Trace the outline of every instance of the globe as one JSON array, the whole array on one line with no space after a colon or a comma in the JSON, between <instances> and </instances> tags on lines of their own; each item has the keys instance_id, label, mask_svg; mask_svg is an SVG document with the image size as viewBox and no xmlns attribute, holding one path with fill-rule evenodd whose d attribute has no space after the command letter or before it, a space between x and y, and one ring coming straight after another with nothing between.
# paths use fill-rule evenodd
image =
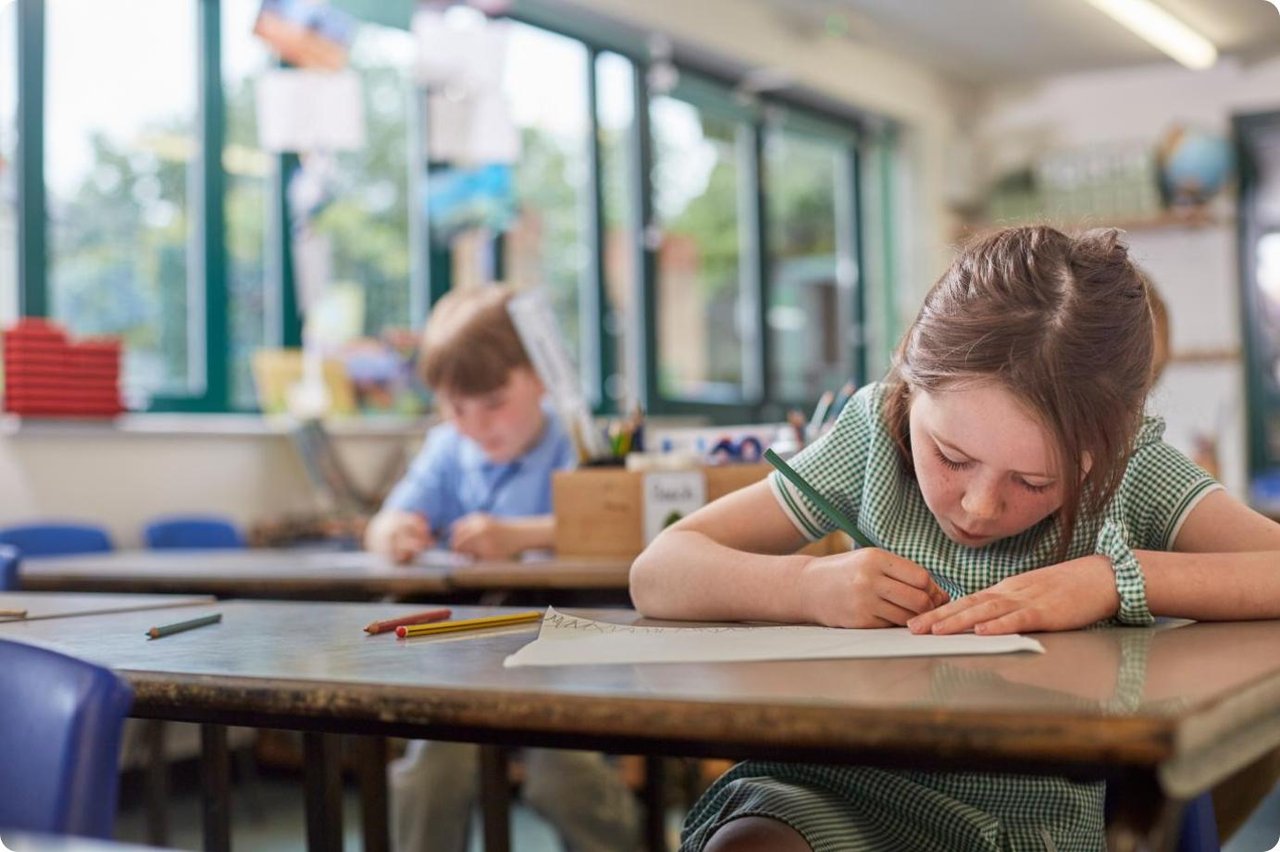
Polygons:
<instances>
[{"instance_id":1,"label":"globe","mask_svg":"<svg viewBox=\"0 0 1280 852\"><path fill-rule=\"evenodd\" d=\"M1234 170L1234 156L1229 142L1222 137L1200 129L1176 126L1168 131L1159 142L1156 158L1161 195L1166 206L1203 205L1224 188Z\"/></svg>"}]
</instances>

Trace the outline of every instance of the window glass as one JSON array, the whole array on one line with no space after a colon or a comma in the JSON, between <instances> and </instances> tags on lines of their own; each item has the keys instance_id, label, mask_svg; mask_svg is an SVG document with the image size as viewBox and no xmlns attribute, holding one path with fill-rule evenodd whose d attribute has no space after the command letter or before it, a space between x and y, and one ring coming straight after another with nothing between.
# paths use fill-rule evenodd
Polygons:
<instances>
[{"instance_id":1,"label":"window glass","mask_svg":"<svg viewBox=\"0 0 1280 852\"><path fill-rule=\"evenodd\" d=\"M250 368L254 351L264 345L278 345L281 325L278 285L278 261L267 234L276 234L271 189L274 184L275 159L258 146L254 92L255 77L274 64L268 49L251 33L261 0L221 0L221 35L225 117L225 141L222 160L224 170L226 266L230 343L229 366L231 400L233 408L250 408L257 402Z\"/></svg>"},{"instance_id":2,"label":"window glass","mask_svg":"<svg viewBox=\"0 0 1280 852\"><path fill-rule=\"evenodd\" d=\"M849 378L850 366L843 331L849 325L850 313L837 282L839 247L837 228L851 232L851 223L840 221L843 208L838 213L837 194L843 188L841 163L842 149L834 143L780 129L768 131L765 140L765 188L767 203L768 286L767 327L771 345L769 371L773 398L796 403L813 401L826 389L836 390Z\"/></svg>"},{"instance_id":3,"label":"window glass","mask_svg":"<svg viewBox=\"0 0 1280 852\"><path fill-rule=\"evenodd\" d=\"M17 192L15 163L17 140L17 42L16 38L17 18L17 3L0 1L0 326L7 326L16 318L18 301L17 266Z\"/></svg>"},{"instance_id":4,"label":"window glass","mask_svg":"<svg viewBox=\"0 0 1280 852\"><path fill-rule=\"evenodd\" d=\"M124 383L129 391L153 394L201 393L203 389L203 318L191 284L201 284L202 270L191 268L190 169L197 155L195 131L197 72L196 3L167 0L52 0L46 3L46 175L49 209L50 313L76 334L121 334L126 344Z\"/></svg>"},{"instance_id":5,"label":"window glass","mask_svg":"<svg viewBox=\"0 0 1280 852\"><path fill-rule=\"evenodd\" d=\"M739 165L736 122L668 96L652 98L650 109L654 150L653 192L655 214L663 233L658 256L657 326L658 348L657 392L666 398L721 402L735 402L743 398L743 357L740 318L742 292L739 263Z\"/></svg>"},{"instance_id":6,"label":"window glass","mask_svg":"<svg viewBox=\"0 0 1280 852\"><path fill-rule=\"evenodd\" d=\"M360 25L350 51L349 64L361 77L365 119L365 145L362 149L337 153L336 175L311 224L315 232L328 238L331 250L332 284L354 284L364 295L364 333L377 336L387 329L419 325L423 318L410 316L410 280L408 151L410 103L413 90L409 74L414 52L413 38L407 31L365 23Z\"/></svg>"},{"instance_id":7,"label":"window glass","mask_svg":"<svg viewBox=\"0 0 1280 852\"><path fill-rule=\"evenodd\" d=\"M589 264L585 237L586 195L589 185L587 170L587 50L582 43L528 25L512 22L508 25L504 91L519 133L521 148L514 175L517 219L505 238L505 279L519 287L545 287L569 350L582 368L582 357L596 357L596 353L582 353L582 322L595 320L581 316L579 295Z\"/></svg>"},{"instance_id":8,"label":"window glass","mask_svg":"<svg viewBox=\"0 0 1280 852\"><path fill-rule=\"evenodd\" d=\"M609 309L606 313L606 327L616 342L613 360L614 371L605 380L605 392L616 404L624 404L635 396L634 376L640 365L630 363L628 332L636 310L633 301L638 234L634 222L634 194L632 177L635 167L631 138L634 122L634 67L630 61L616 54L604 53L598 57L596 65L603 207L603 266Z\"/></svg>"}]
</instances>

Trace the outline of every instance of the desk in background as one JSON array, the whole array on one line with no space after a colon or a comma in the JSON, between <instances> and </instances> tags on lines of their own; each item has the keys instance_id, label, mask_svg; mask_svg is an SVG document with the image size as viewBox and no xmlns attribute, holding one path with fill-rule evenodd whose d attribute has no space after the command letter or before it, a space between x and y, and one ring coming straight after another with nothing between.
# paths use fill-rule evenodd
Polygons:
<instances>
[{"instance_id":1,"label":"desk in background","mask_svg":"<svg viewBox=\"0 0 1280 852\"><path fill-rule=\"evenodd\" d=\"M140 640L151 619L145 612L87 616L75 632L59 631L56 621L1 624L0 637L38 642L118 668L135 688L135 715L220 725L241 724L308 730L317 773L332 756L315 731L593 749L610 752L782 759L937 769L981 769L1108 779L1114 786L1116 840L1174 829L1178 809L1169 804L1196 796L1280 744L1280 621L1191 625L1169 630L1131 628L1040 635L1045 655L716 664L630 665L503 669L502 660L535 636L533 627L407 640L362 634L363 624L411 611L398 605L232 601L218 604L224 623L149 643ZM334 829L336 780L313 783L309 804L311 848L322 848ZM627 623L637 620L633 612L603 610L585 615ZM458 618L488 612L459 607Z\"/></svg>"},{"instance_id":2,"label":"desk in background","mask_svg":"<svg viewBox=\"0 0 1280 852\"><path fill-rule=\"evenodd\" d=\"M601 559L539 559L524 561L475 562L465 565L393 565L370 553L267 549L206 551L119 551L23 561L19 582L24 590L83 591L212 594L217 596L264 598L277 597L335 600L377 599L386 596L429 596L460 590L525 589L626 590L630 561Z\"/></svg>"}]
</instances>

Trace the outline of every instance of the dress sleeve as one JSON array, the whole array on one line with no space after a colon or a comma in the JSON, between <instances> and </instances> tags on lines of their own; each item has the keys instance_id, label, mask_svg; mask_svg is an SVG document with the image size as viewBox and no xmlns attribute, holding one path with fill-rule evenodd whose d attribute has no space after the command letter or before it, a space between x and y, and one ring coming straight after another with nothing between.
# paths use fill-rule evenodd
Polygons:
<instances>
[{"instance_id":1,"label":"dress sleeve","mask_svg":"<svg viewBox=\"0 0 1280 852\"><path fill-rule=\"evenodd\" d=\"M858 496L861 492L872 438L879 426L878 385L871 385L862 389L851 398L830 430L788 461L791 467L848 519L856 521L858 514ZM770 487L783 510L798 530L809 540L816 540L837 529L838 525L790 482L774 470L769 477Z\"/></svg>"},{"instance_id":2,"label":"dress sleeve","mask_svg":"<svg viewBox=\"0 0 1280 852\"><path fill-rule=\"evenodd\" d=\"M1131 546L1142 549L1170 550L1184 520L1200 499L1222 487L1206 472L1183 454L1162 439L1163 424L1150 421L1144 428L1137 447L1131 457L1121 488L1124 518Z\"/></svg>"}]
</instances>

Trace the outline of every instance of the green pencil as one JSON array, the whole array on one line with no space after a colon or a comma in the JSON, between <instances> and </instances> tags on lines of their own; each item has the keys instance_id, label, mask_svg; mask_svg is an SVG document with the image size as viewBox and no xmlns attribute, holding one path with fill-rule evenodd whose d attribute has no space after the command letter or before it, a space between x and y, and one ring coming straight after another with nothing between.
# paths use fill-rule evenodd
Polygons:
<instances>
[{"instance_id":1,"label":"green pencil","mask_svg":"<svg viewBox=\"0 0 1280 852\"><path fill-rule=\"evenodd\" d=\"M846 518L812 486L807 482L771 449L767 449L762 456L807 497L832 521L860 547L875 547L857 528L853 523Z\"/></svg>"},{"instance_id":2,"label":"green pencil","mask_svg":"<svg viewBox=\"0 0 1280 852\"><path fill-rule=\"evenodd\" d=\"M220 622L222 617L222 613L216 613L211 615L171 624L154 627L147 631L146 635L152 639L158 638L193 629L203 626Z\"/></svg>"}]
</instances>

